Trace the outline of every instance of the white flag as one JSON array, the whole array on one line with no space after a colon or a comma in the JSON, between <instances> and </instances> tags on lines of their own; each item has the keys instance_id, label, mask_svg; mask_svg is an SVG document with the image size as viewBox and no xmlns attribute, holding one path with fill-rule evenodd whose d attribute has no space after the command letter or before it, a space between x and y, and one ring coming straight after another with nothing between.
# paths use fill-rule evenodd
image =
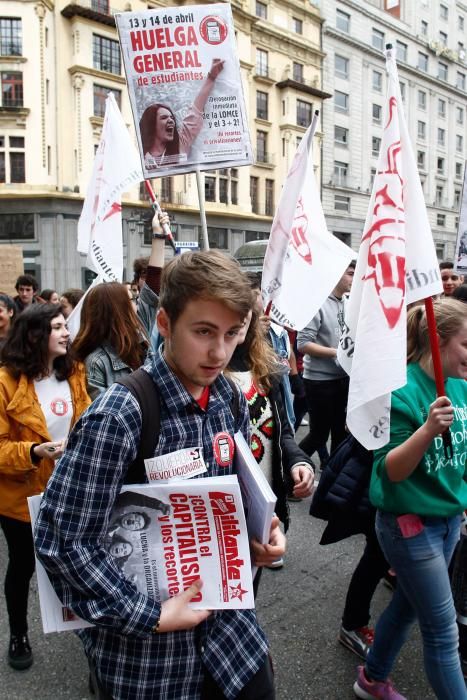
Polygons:
<instances>
[{"instance_id":1,"label":"white flag","mask_svg":"<svg viewBox=\"0 0 467 700\"><path fill-rule=\"evenodd\" d=\"M121 206L121 195L143 179L140 159L112 93L106 98L106 110L100 143L95 157L93 171L78 225L78 251L88 255L86 265L107 281L122 281L123 267L123 252Z\"/></svg>"},{"instance_id":2,"label":"white flag","mask_svg":"<svg viewBox=\"0 0 467 700\"><path fill-rule=\"evenodd\" d=\"M385 52L388 77L387 103L385 109L385 125L377 169L346 314L346 325L338 350L338 360L350 376L347 422L350 431L367 449L382 447L389 440L390 412L390 393L406 384L406 304L443 292L438 263L420 182L403 111L394 48Z\"/></svg>"},{"instance_id":3,"label":"white flag","mask_svg":"<svg viewBox=\"0 0 467 700\"><path fill-rule=\"evenodd\" d=\"M351 249L328 232L323 212L313 167L312 140L316 122L316 116L300 144L284 185L272 226L265 257L262 276L262 290L265 307L271 301L269 314L271 319L294 330L302 330L317 313L355 255Z\"/></svg>"}]
</instances>

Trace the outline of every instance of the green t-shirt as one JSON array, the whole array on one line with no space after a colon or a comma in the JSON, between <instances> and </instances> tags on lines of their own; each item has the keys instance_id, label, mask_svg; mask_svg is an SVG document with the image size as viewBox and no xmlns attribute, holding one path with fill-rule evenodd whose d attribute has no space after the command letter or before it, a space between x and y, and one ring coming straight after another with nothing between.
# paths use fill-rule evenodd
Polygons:
<instances>
[{"instance_id":1,"label":"green t-shirt","mask_svg":"<svg viewBox=\"0 0 467 700\"><path fill-rule=\"evenodd\" d=\"M407 385L391 394L391 408L390 440L384 447L375 451L370 490L370 501L379 509L399 515L410 513L426 516L447 517L460 513L467 507L466 457L467 439L467 381L449 378L444 386L454 408L454 420L450 429L453 448L453 459L446 459L441 436L436 436L421 461L410 476L401 482L390 482L385 467L385 459L388 452L408 439L426 420L430 404L436 399L436 383L416 364L409 364L407 370Z\"/></svg>"}]
</instances>

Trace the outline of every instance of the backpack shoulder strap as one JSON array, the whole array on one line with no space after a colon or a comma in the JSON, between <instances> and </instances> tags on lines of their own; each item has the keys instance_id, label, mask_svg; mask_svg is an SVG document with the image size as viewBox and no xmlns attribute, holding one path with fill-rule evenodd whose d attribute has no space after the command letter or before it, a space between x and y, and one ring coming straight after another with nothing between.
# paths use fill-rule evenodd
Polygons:
<instances>
[{"instance_id":1,"label":"backpack shoulder strap","mask_svg":"<svg viewBox=\"0 0 467 700\"><path fill-rule=\"evenodd\" d=\"M224 375L225 378L229 384L233 392L233 397L230 406L231 410L234 420L235 430L237 430L237 426L239 413L239 408L240 404L239 393L240 390L236 383L228 377Z\"/></svg>"},{"instance_id":2,"label":"backpack shoulder strap","mask_svg":"<svg viewBox=\"0 0 467 700\"><path fill-rule=\"evenodd\" d=\"M139 403L142 415L142 426L138 451L135 460L128 468L124 483L143 483L147 481L144 460L153 457L159 438L160 430L160 399L157 386L150 375L144 369L140 368L127 376L115 382L126 387Z\"/></svg>"}]
</instances>

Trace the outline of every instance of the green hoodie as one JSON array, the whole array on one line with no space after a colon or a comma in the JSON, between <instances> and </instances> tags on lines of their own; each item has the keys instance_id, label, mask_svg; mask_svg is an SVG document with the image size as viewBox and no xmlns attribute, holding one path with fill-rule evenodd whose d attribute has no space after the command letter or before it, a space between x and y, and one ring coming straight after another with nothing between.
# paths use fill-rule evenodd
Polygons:
<instances>
[{"instance_id":1,"label":"green hoodie","mask_svg":"<svg viewBox=\"0 0 467 700\"><path fill-rule=\"evenodd\" d=\"M390 482L385 467L385 459L388 452L408 439L426 420L430 404L436 399L436 383L416 364L409 364L407 370L407 385L391 394L391 415L390 440L384 447L375 451L373 469L370 487L370 500L378 509L399 515L411 513L425 516L448 517L461 513L467 506L466 458L467 438L467 381L449 378L444 386L454 408L454 420L450 429L453 447L453 459L445 458L441 436L436 436L421 461L409 477L399 482Z\"/></svg>"}]
</instances>

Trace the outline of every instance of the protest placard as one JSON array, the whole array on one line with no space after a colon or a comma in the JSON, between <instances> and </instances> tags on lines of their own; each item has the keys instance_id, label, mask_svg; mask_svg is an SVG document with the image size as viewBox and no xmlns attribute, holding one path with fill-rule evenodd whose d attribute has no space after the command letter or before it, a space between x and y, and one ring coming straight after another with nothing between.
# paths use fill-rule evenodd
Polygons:
<instances>
[{"instance_id":1,"label":"protest placard","mask_svg":"<svg viewBox=\"0 0 467 700\"><path fill-rule=\"evenodd\" d=\"M163 601L184 591L197 579L203 579L203 587L189 604L195 609L242 609L254 607L254 601L249 543L239 484L236 476L224 476L151 484L125 485L116 500L110 523L102 544L124 577L133 583L139 591L158 601ZM89 624L77 617L60 602L41 563L37 560L37 575L42 619L44 632L61 631L83 627ZM41 495L28 498L32 527L38 515Z\"/></svg>"},{"instance_id":2,"label":"protest placard","mask_svg":"<svg viewBox=\"0 0 467 700\"><path fill-rule=\"evenodd\" d=\"M209 4L119 13L116 17L130 98L145 178L193 171L252 164L252 154L231 10L229 4Z\"/></svg>"}]
</instances>

